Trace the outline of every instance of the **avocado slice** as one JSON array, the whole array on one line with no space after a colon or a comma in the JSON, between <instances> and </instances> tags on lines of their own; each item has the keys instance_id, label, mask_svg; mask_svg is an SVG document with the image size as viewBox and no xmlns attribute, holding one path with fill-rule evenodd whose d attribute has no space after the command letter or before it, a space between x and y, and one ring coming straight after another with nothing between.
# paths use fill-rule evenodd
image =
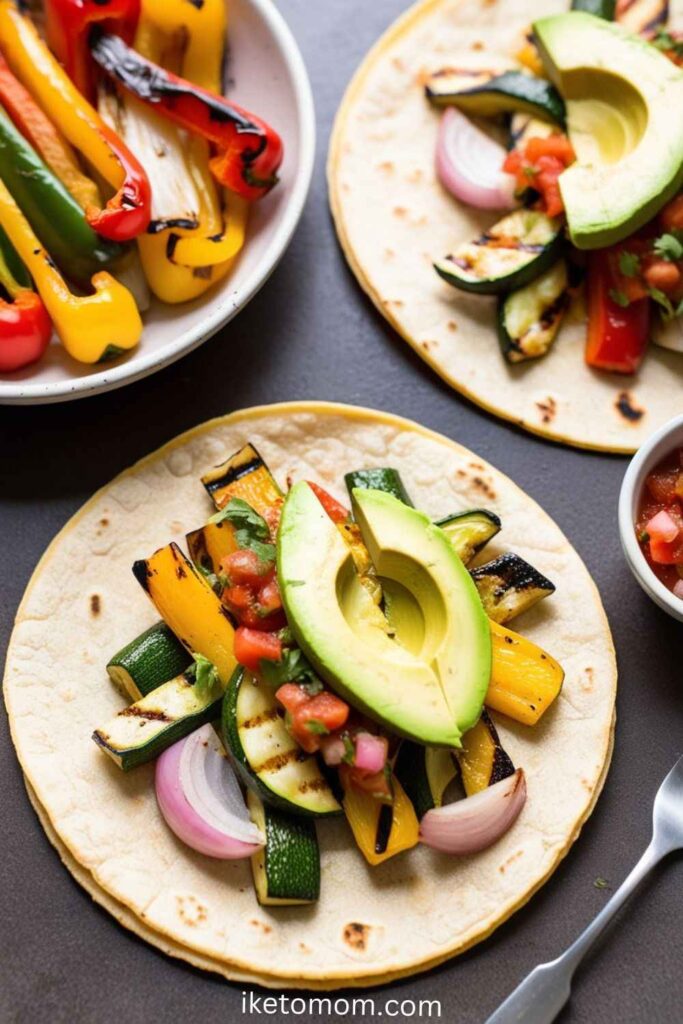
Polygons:
<instances>
[{"instance_id":1,"label":"avocado slice","mask_svg":"<svg viewBox=\"0 0 683 1024\"><path fill-rule=\"evenodd\" d=\"M621 26L578 11L540 19L533 24L534 35L546 70L566 101L568 129L578 160L560 176L560 187L572 242L580 249L604 248L625 239L649 221L683 185L683 71L645 40L629 34Z\"/></svg>"},{"instance_id":2,"label":"avocado slice","mask_svg":"<svg viewBox=\"0 0 683 1024\"><path fill-rule=\"evenodd\" d=\"M389 623L357 576L349 548L306 482L293 486L284 504L278 536L278 579L289 624L298 642L319 674L340 696L394 732L428 745L460 747L461 737L479 718L491 674L491 642L488 622L474 584L444 532L425 516L390 495L376 490L353 490L354 514L378 574L400 585L412 598L419 642L410 649L397 641Z\"/></svg>"}]
</instances>

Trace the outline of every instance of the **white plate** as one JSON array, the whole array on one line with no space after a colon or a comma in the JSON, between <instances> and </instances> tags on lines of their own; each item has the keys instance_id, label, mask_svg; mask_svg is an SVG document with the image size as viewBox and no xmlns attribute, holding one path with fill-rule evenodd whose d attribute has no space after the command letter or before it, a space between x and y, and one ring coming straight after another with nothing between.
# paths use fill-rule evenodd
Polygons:
<instances>
[{"instance_id":1,"label":"white plate","mask_svg":"<svg viewBox=\"0 0 683 1024\"><path fill-rule=\"evenodd\" d=\"M231 275L208 294L192 302L176 306L155 302L144 316L145 328L139 347L129 354L108 365L91 367L73 361L58 343L54 341L39 364L0 378L0 404L29 404L65 401L113 389L153 373L197 347L235 316L263 285L283 255L301 215L310 184L315 150L315 118L310 84L298 46L284 20L270 0L229 0L229 62L230 98L268 121L283 136L285 151L280 183L266 198L253 205L246 246Z\"/></svg>"}]
</instances>

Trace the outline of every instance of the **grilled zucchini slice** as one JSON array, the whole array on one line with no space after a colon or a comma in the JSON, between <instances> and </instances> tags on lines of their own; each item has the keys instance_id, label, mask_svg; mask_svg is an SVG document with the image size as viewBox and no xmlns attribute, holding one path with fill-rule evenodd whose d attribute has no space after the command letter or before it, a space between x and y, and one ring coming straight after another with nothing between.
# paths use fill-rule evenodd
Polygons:
<instances>
[{"instance_id":1,"label":"grilled zucchini slice","mask_svg":"<svg viewBox=\"0 0 683 1024\"><path fill-rule=\"evenodd\" d=\"M265 846L252 855L251 860L255 888L258 901L263 906L304 904L314 902L319 898L320 886L320 856L314 821L290 816L271 806L265 805L251 789L247 795L247 802L252 820L266 837Z\"/></svg>"},{"instance_id":2,"label":"grilled zucchini slice","mask_svg":"<svg viewBox=\"0 0 683 1024\"><path fill-rule=\"evenodd\" d=\"M233 497L240 497L261 514L283 496L268 468L255 447L249 443L223 463L206 473L201 480L218 510L222 509Z\"/></svg>"},{"instance_id":3,"label":"grilled zucchini slice","mask_svg":"<svg viewBox=\"0 0 683 1024\"><path fill-rule=\"evenodd\" d=\"M549 350L557 335L569 304L569 285L566 261L560 260L536 280L500 299L498 309L498 337L503 356L510 363L515 364L544 356Z\"/></svg>"},{"instance_id":4,"label":"grilled zucchini slice","mask_svg":"<svg viewBox=\"0 0 683 1024\"><path fill-rule=\"evenodd\" d=\"M341 808L321 770L316 756L305 753L292 738L286 728L280 707L271 688L242 668L238 668L233 675L224 697L222 709L222 732L224 743L243 782L268 804L288 813L320 817L341 813Z\"/></svg>"},{"instance_id":5,"label":"grilled zucchini slice","mask_svg":"<svg viewBox=\"0 0 683 1024\"><path fill-rule=\"evenodd\" d=\"M507 552L493 560L470 570L488 617L499 624L505 624L554 592L555 588L554 584L518 555L511 552Z\"/></svg>"},{"instance_id":6,"label":"grilled zucchini slice","mask_svg":"<svg viewBox=\"0 0 683 1024\"><path fill-rule=\"evenodd\" d=\"M451 254L434 264L436 272L448 283L461 290L482 294L501 294L523 287L539 277L558 261L564 242L564 234L561 220L548 217L540 211L520 209L505 217L477 239L462 244Z\"/></svg>"},{"instance_id":7,"label":"grilled zucchini slice","mask_svg":"<svg viewBox=\"0 0 683 1024\"><path fill-rule=\"evenodd\" d=\"M469 79L458 70L454 74L446 69L431 76L426 85L425 92L428 100L437 107L455 106L470 115L487 117L509 112L524 112L564 127L566 116L565 103L557 89L548 81L519 71L508 71L485 80Z\"/></svg>"},{"instance_id":8,"label":"grilled zucchini slice","mask_svg":"<svg viewBox=\"0 0 683 1024\"><path fill-rule=\"evenodd\" d=\"M442 805L444 792L456 775L455 763L450 751L444 748L425 747L407 740L402 742L394 768L396 777L402 785L419 819L429 810Z\"/></svg>"},{"instance_id":9,"label":"grilled zucchini slice","mask_svg":"<svg viewBox=\"0 0 683 1024\"><path fill-rule=\"evenodd\" d=\"M466 566L472 559L501 529L501 519L494 513L483 508L456 513L435 522L448 536L454 548Z\"/></svg>"},{"instance_id":10,"label":"grilled zucchini slice","mask_svg":"<svg viewBox=\"0 0 683 1024\"><path fill-rule=\"evenodd\" d=\"M572 0L571 11L577 11L584 12L608 21L613 21L615 17L616 0Z\"/></svg>"},{"instance_id":11,"label":"grilled zucchini slice","mask_svg":"<svg viewBox=\"0 0 683 1024\"><path fill-rule=\"evenodd\" d=\"M466 796L470 797L514 774L515 769L512 761L502 746L497 730L486 710L484 709L478 723L463 736L461 749L454 754L457 759Z\"/></svg>"},{"instance_id":12,"label":"grilled zucchini slice","mask_svg":"<svg viewBox=\"0 0 683 1024\"><path fill-rule=\"evenodd\" d=\"M94 732L92 738L115 762L124 771L128 771L154 758L168 747L204 724L213 720L219 715L223 693L220 685L205 691L197 691L192 673L185 673L165 683L138 701L124 708L105 725Z\"/></svg>"},{"instance_id":13,"label":"grilled zucchini slice","mask_svg":"<svg viewBox=\"0 0 683 1024\"><path fill-rule=\"evenodd\" d=\"M117 653L107 664L108 674L116 687L135 701L148 694L161 685L179 675L189 667L191 660L187 651L164 622L159 622L147 629Z\"/></svg>"},{"instance_id":14,"label":"grilled zucchini slice","mask_svg":"<svg viewBox=\"0 0 683 1024\"><path fill-rule=\"evenodd\" d=\"M390 468L375 468L371 469L351 471L345 475L345 482L350 496L354 488L380 490L390 494L407 505L412 504L397 470Z\"/></svg>"},{"instance_id":15,"label":"grilled zucchini slice","mask_svg":"<svg viewBox=\"0 0 683 1024\"><path fill-rule=\"evenodd\" d=\"M621 0L617 8L616 20L628 30L634 34L643 36L647 38L653 38L659 30L665 27L669 18L669 0Z\"/></svg>"}]
</instances>

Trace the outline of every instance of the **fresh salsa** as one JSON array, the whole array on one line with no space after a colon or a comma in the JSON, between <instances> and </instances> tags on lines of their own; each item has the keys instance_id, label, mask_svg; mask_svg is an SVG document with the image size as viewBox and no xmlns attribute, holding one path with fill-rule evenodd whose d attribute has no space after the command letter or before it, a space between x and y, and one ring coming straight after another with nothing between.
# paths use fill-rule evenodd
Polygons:
<instances>
[{"instance_id":1,"label":"fresh salsa","mask_svg":"<svg viewBox=\"0 0 683 1024\"><path fill-rule=\"evenodd\" d=\"M660 581L683 601L683 446L668 454L647 477L641 498L636 524L637 536L646 559Z\"/></svg>"}]
</instances>

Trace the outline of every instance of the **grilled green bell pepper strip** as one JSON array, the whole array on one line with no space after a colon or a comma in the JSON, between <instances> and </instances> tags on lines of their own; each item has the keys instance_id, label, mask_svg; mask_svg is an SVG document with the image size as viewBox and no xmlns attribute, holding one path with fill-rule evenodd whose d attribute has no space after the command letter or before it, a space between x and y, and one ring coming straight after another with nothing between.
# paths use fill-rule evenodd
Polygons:
<instances>
[{"instance_id":1,"label":"grilled green bell pepper strip","mask_svg":"<svg viewBox=\"0 0 683 1024\"><path fill-rule=\"evenodd\" d=\"M55 176L17 129L2 106L0 106L0 176L18 204L44 247L63 273L81 287L88 288L93 274L120 259L126 250L121 245L101 239L87 223L82 209L60 180Z\"/></svg>"},{"instance_id":2,"label":"grilled green bell pepper strip","mask_svg":"<svg viewBox=\"0 0 683 1024\"><path fill-rule=\"evenodd\" d=\"M52 333L52 324L42 300L32 289L31 278L4 230L0 226L0 285L9 299L0 298L0 372L11 372L37 361L42 355L49 343Z\"/></svg>"}]
</instances>

